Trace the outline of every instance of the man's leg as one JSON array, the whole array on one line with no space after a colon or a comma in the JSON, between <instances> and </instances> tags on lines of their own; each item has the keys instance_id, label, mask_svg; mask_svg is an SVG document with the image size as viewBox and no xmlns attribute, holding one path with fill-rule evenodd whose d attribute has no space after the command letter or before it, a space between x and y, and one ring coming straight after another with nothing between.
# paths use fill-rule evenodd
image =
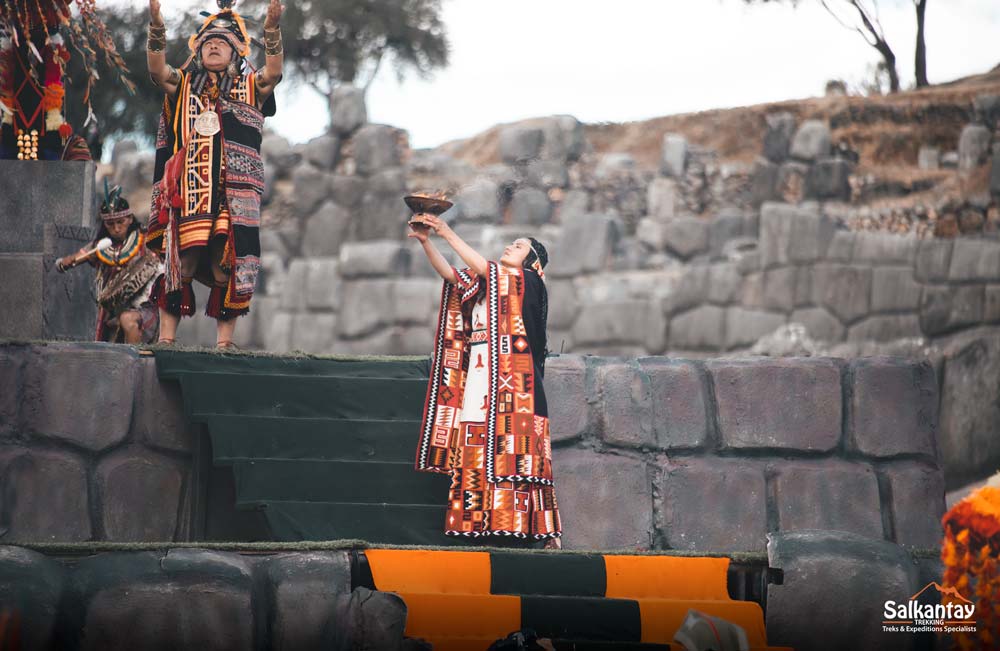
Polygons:
<instances>
[{"instance_id":1,"label":"man's leg","mask_svg":"<svg viewBox=\"0 0 1000 651\"><path fill-rule=\"evenodd\" d=\"M134 344L141 343L141 317L138 311L130 310L122 313L119 317L119 324L124 333L125 343L130 344Z\"/></svg>"},{"instance_id":2,"label":"man's leg","mask_svg":"<svg viewBox=\"0 0 1000 651\"><path fill-rule=\"evenodd\" d=\"M191 289L191 282L197 270L199 253L200 249L196 248L180 253L182 285L180 302L183 302L183 296L189 294L193 299L193 293ZM160 322L160 328L159 343L174 343L176 339L176 331L181 318L182 310L165 309L161 306L159 310Z\"/></svg>"},{"instance_id":3,"label":"man's leg","mask_svg":"<svg viewBox=\"0 0 1000 651\"><path fill-rule=\"evenodd\" d=\"M229 274L222 268L221 263L225 248L225 240L221 238L215 238L210 245L210 256L212 272L215 286L214 291L220 292L224 298L229 283ZM216 318L217 324L217 346L222 347L232 346L237 318L225 319L221 318Z\"/></svg>"}]
</instances>

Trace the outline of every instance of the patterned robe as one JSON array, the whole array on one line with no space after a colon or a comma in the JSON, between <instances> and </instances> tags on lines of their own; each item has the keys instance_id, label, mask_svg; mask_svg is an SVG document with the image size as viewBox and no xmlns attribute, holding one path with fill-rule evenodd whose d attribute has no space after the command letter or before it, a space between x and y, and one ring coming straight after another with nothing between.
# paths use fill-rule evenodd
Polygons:
<instances>
[{"instance_id":1,"label":"patterned robe","mask_svg":"<svg viewBox=\"0 0 1000 651\"><path fill-rule=\"evenodd\" d=\"M457 284L444 283L435 347L416 462L417 470L450 474L452 479L445 533L473 537L496 535L538 539L561 536L561 525L554 493L549 424L542 380L543 358L544 333L540 333L539 279L534 272L506 267L490 261L486 278L480 278L468 270L456 270ZM481 284L485 285L488 382L485 397L485 422L473 423L461 420L469 368L472 327L469 316Z\"/></svg>"},{"instance_id":2,"label":"patterned robe","mask_svg":"<svg viewBox=\"0 0 1000 651\"><path fill-rule=\"evenodd\" d=\"M165 98L157 135L152 208L147 230L149 248L167 255L168 292L177 288L168 281L178 275L176 257L168 250L172 239L179 251L206 245L212 236L219 234L220 224L227 241L223 266L231 272L223 303L224 309L240 313L248 310L260 266L259 224L264 182L264 172L260 151L264 118L276 113L273 94L264 101L263 110L259 108L254 74L241 75L235 79L223 78L220 98L213 103L223 129L213 136L203 136L194 129L195 120L206 107L199 91L206 82L205 73L194 74L183 73L176 96ZM178 188L165 187L165 170L170 159L178 154L182 157ZM171 205L165 205L164 197L172 197Z\"/></svg>"}]
</instances>

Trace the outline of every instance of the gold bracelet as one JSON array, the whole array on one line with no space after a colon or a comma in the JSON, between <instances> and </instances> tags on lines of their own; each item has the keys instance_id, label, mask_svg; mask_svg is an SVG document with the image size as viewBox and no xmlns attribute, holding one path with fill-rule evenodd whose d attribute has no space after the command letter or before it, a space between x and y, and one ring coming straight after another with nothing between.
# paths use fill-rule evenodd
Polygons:
<instances>
[{"instance_id":1,"label":"gold bracelet","mask_svg":"<svg viewBox=\"0 0 1000 651\"><path fill-rule=\"evenodd\" d=\"M150 24L148 27L148 32L150 36L154 36L158 37L161 36L166 37L166 29L165 25L158 26Z\"/></svg>"},{"instance_id":2,"label":"gold bracelet","mask_svg":"<svg viewBox=\"0 0 1000 651\"><path fill-rule=\"evenodd\" d=\"M149 37L147 40L147 50L151 52L163 52L166 48L166 38L159 38Z\"/></svg>"},{"instance_id":3,"label":"gold bracelet","mask_svg":"<svg viewBox=\"0 0 1000 651\"><path fill-rule=\"evenodd\" d=\"M277 37L273 37L269 34L269 30L265 30L265 36L264 40L265 44L265 54L268 56L276 56L283 53L282 40L280 29L270 33L277 33Z\"/></svg>"}]
</instances>

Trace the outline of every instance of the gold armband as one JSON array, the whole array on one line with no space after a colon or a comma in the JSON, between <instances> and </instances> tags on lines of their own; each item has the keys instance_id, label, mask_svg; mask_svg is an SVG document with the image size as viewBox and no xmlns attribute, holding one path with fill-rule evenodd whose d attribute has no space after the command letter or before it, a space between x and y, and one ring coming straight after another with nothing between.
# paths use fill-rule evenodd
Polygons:
<instances>
[{"instance_id":1,"label":"gold armband","mask_svg":"<svg viewBox=\"0 0 1000 651\"><path fill-rule=\"evenodd\" d=\"M155 26L150 24L148 28L147 47L150 52L163 52L166 48L166 27L162 25L160 26Z\"/></svg>"},{"instance_id":2,"label":"gold armband","mask_svg":"<svg viewBox=\"0 0 1000 651\"><path fill-rule=\"evenodd\" d=\"M265 27L264 32L264 36L265 52L266 56L275 56L283 54L282 37L280 28L269 29Z\"/></svg>"}]
</instances>

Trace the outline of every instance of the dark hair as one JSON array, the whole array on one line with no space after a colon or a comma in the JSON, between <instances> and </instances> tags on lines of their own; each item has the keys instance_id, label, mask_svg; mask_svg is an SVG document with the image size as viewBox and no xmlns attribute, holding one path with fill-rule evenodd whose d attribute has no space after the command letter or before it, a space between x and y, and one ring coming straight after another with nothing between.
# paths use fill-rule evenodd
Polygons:
<instances>
[{"instance_id":1,"label":"dark hair","mask_svg":"<svg viewBox=\"0 0 1000 651\"><path fill-rule=\"evenodd\" d=\"M106 186L105 191L105 197L100 207L99 225L96 230L96 234L93 240L94 244L106 237L110 237L110 234L103 220L103 215L130 210L129 202L121 195L121 188L117 186L109 191ZM126 236L130 234L134 231L142 228L140 223L133 213Z\"/></svg>"},{"instance_id":2,"label":"dark hair","mask_svg":"<svg viewBox=\"0 0 1000 651\"><path fill-rule=\"evenodd\" d=\"M523 263L523 267L530 269L532 264L537 260L538 260L543 270L549 261L547 250L539 241L531 237L527 238L531 244L531 248Z\"/></svg>"},{"instance_id":3,"label":"dark hair","mask_svg":"<svg viewBox=\"0 0 1000 651\"><path fill-rule=\"evenodd\" d=\"M537 273L532 266L537 261L543 269L548 264L549 258L546 248L535 238L527 237L531 245L531 249L525 258L522 266L527 270L533 273ZM541 326L543 343L542 360L543 367L545 357L547 357L549 352L547 344L547 320L548 304L547 289L543 280L541 284L541 294L540 298L541 310Z\"/></svg>"}]
</instances>

